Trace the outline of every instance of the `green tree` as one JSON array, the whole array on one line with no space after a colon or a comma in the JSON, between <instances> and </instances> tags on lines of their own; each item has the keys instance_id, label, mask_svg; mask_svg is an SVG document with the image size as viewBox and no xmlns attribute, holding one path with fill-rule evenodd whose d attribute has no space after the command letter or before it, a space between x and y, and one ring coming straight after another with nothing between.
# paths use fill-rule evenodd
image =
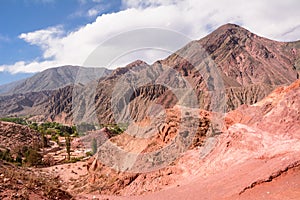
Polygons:
<instances>
[{"instance_id":1,"label":"green tree","mask_svg":"<svg viewBox=\"0 0 300 200\"><path fill-rule=\"evenodd\" d=\"M92 151L92 155L96 154L97 152L97 140L94 138L93 137L91 144Z\"/></svg>"},{"instance_id":2,"label":"green tree","mask_svg":"<svg viewBox=\"0 0 300 200\"><path fill-rule=\"evenodd\" d=\"M66 147L67 155L68 155L67 159L69 162L71 155L71 139L69 134L66 134L65 139Z\"/></svg>"},{"instance_id":3,"label":"green tree","mask_svg":"<svg viewBox=\"0 0 300 200\"><path fill-rule=\"evenodd\" d=\"M48 129L44 128L46 127L40 126L39 125L38 130L41 135L42 142L41 146L42 144L42 148L44 148L48 146L48 138L46 136L46 130Z\"/></svg>"},{"instance_id":4,"label":"green tree","mask_svg":"<svg viewBox=\"0 0 300 200\"><path fill-rule=\"evenodd\" d=\"M30 166L35 166L35 167L42 164L42 158L43 158L41 154L35 149L31 148L29 148L27 152L25 154L25 162Z\"/></svg>"}]
</instances>

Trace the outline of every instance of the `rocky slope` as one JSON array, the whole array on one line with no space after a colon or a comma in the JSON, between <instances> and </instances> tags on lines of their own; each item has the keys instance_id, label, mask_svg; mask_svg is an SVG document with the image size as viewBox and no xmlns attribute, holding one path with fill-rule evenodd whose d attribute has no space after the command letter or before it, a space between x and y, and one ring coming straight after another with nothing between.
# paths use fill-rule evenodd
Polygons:
<instances>
[{"instance_id":1,"label":"rocky slope","mask_svg":"<svg viewBox=\"0 0 300 200\"><path fill-rule=\"evenodd\" d=\"M68 193L60 189L61 185L58 180L50 176L41 173L37 173L37 171L14 166L13 164L7 163L0 160L0 197L2 200L21 199L28 199L32 200L37 199L42 199L46 200L55 199L67 200L72 199L72 196Z\"/></svg>"},{"instance_id":2,"label":"rocky slope","mask_svg":"<svg viewBox=\"0 0 300 200\"><path fill-rule=\"evenodd\" d=\"M49 102L49 97L53 96L55 94L55 90L53 91L52 91L29 92L24 94L15 94L3 96L0 96L0 115L1 117L8 116L26 116L33 115L35 116L44 114L47 106Z\"/></svg>"},{"instance_id":3,"label":"rocky slope","mask_svg":"<svg viewBox=\"0 0 300 200\"><path fill-rule=\"evenodd\" d=\"M11 83L8 88L6 85L0 86L0 117L9 116L30 116L28 115L39 116L39 120L60 120L61 118L57 114L64 114L63 112L65 108L66 102L71 106L72 101L68 101L65 93L67 93L72 100L73 84L79 87L89 88L91 86L86 86L84 85L96 84L92 82L101 78L99 77L105 76L111 72L104 68L87 68L75 66L65 66L61 67L49 69L39 73L30 78L13 83ZM53 113L55 117L50 118L44 113ZM7 88L10 90L2 93L1 88ZM62 117L62 121L72 123L68 120L64 121L65 117ZM70 108L67 112L70 113ZM50 105L53 105L50 109Z\"/></svg>"},{"instance_id":4,"label":"rocky slope","mask_svg":"<svg viewBox=\"0 0 300 200\"><path fill-rule=\"evenodd\" d=\"M122 172L117 172L104 166L96 160L90 163L90 184L102 190L95 190L81 186L88 190L79 191L83 194L78 195L78 199L94 196L98 198L119 199L198 199L255 199L259 198L276 199L298 199L299 195L300 139L300 115L299 111L300 101L300 79L289 86L284 86L277 89L261 101L251 106L244 105L226 115L223 133L206 139L205 145L199 146L194 146L168 167L148 173L129 174ZM115 139L119 145L131 152L140 150L131 148L141 145L130 145L139 140L136 136L128 141L121 135L122 140ZM98 195L99 191L103 194L115 194L123 196L108 196ZM204 116L209 119L211 114L207 112ZM172 128L167 131L172 137ZM109 172L112 176L106 177Z\"/></svg>"},{"instance_id":5,"label":"rocky slope","mask_svg":"<svg viewBox=\"0 0 300 200\"><path fill-rule=\"evenodd\" d=\"M194 113L188 113L180 118L180 108L167 109L166 118L162 115L154 121L144 121L137 124L131 124L124 134L111 137L108 130L97 131L80 139L76 144L86 144L89 149L93 137L97 139L99 153L88 161L87 167L89 174L69 182L69 189L72 194L91 193L96 193L113 195L115 194L122 195L135 195L158 191L169 185L173 184L182 176L183 170L175 166L178 162L176 160L185 150L199 148L205 141L210 125L210 114L205 111L198 111ZM116 149L121 149L136 155L134 164L126 159L127 155L121 153ZM161 155L150 163L144 160L151 157L154 158L153 151L157 155L161 150ZM174 146L178 146L174 149L170 149L166 151L168 155L164 155L163 150L166 146ZM186 133L187 129L190 131L196 131L194 134L190 133ZM153 183L157 185L153 189ZM176 148L181 149L178 153ZM195 116L201 115L199 119ZM190 134L193 136L186 137ZM173 164L168 166L171 162ZM106 158L112 158L111 160Z\"/></svg>"},{"instance_id":6,"label":"rocky slope","mask_svg":"<svg viewBox=\"0 0 300 200\"><path fill-rule=\"evenodd\" d=\"M208 110L223 112L232 110L243 104L253 104L260 100L271 92L275 88L280 85L286 85L291 83L299 77L299 61L300 55L299 42L286 43L274 41L260 37L239 26L231 24L228 24L221 27L201 40L193 41L164 60L156 62L151 66L141 61L137 61L123 68L118 69L108 77L99 82L97 89L96 101L96 105L98 120L104 123L109 123L129 120L127 119L139 120L146 116L149 108L158 104L165 108L171 107L176 104L183 104L189 101L195 97L197 102L191 104L196 107Z\"/></svg>"},{"instance_id":7,"label":"rocky slope","mask_svg":"<svg viewBox=\"0 0 300 200\"><path fill-rule=\"evenodd\" d=\"M0 147L7 149L8 149L13 153L15 153L22 148L26 146L29 147L40 144L41 140L40 134L34 130L30 129L29 127L13 123L0 121Z\"/></svg>"}]
</instances>

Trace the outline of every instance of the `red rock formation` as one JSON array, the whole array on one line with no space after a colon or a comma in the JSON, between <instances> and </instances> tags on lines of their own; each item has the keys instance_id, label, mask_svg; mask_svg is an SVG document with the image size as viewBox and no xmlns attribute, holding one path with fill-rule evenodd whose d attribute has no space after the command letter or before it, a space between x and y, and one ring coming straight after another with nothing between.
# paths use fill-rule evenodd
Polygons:
<instances>
[{"instance_id":1,"label":"red rock formation","mask_svg":"<svg viewBox=\"0 0 300 200\"><path fill-rule=\"evenodd\" d=\"M191 200L206 199L221 199L225 200L234 199L255 199L259 198L276 199L297 199L299 196L299 191L300 177L298 176L300 163L300 136L299 127L300 123L299 112L300 103L299 99L300 95L300 81L298 80L290 86L278 88L267 97L258 103L251 106L241 106L236 110L229 113L226 117L226 126L222 134L207 139L206 144L202 147L194 148L188 151L171 166L156 172L147 173L138 175L134 181L122 188L121 193L117 192L114 194L129 195L134 195L143 193L143 189L153 193L148 193L142 196L130 196L130 199L147 199L151 200L156 199L187 199ZM129 199L124 197L109 196L108 199ZM117 177L122 177L122 172ZM209 112L205 116L210 117Z\"/></svg>"},{"instance_id":2,"label":"red rock formation","mask_svg":"<svg viewBox=\"0 0 300 200\"><path fill-rule=\"evenodd\" d=\"M17 153L15 152L22 149L19 149L25 146L30 147L34 145L40 145L41 137L40 139L40 134L34 130L30 129L29 127L13 123L0 121L0 147L3 147L9 149L14 153Z\"/></svg>"}]
</instances>

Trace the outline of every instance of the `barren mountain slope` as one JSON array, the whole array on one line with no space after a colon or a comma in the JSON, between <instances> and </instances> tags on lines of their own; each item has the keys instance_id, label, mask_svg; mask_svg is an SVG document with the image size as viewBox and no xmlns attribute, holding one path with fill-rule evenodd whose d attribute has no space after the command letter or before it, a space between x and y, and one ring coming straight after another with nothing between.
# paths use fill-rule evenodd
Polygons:
<instances>
[{"instance_id":1,"label":"barren mountain slope","mask_svg":"<svg viewBox=\"0 0 300 200\"><path fill-rule=\"evenodd\" d=\"M227 24L219 28L201 40L193 41L164 60L156 62L150 66L140 60L126 67L118 69L115 73L100 81L97 88L96 105L98 120L104 123L118 121L119 118L124 119L129 116L134 120L139 120L146 116L149 108L154 104L158 104L166 108L171 107L180 101L187 101L186 96L190 97L195 96L198 101L196 107L208 110L220 110L228 111L236 108L242 104L253 104L260 100L267 95L275 88L280 85L286 85L291 83L297 79L298 75L300 53L299 42L289 43L279 42L260 37L239 26L231 24ZM120 114L116 113L116 109L125 113ZM192 93L185 93L190 89L192 89ZM221 95L225 91L225 100ZM183 90L182 93L175 89ZM221 106L224 101L224 107Z\"/></svg>"},{"instance_id":2,"label":"barren mountain slope","mask_svg":"<svg viewBox=\"0 0 300 200\"><path fill-rule=\"evenodd\" d=\"M19 81L11 83L7 85L0 86L0 95L19 94L23 94L31 92L36 92L49 90L53 90L77 83L85 84L86 83L97 79L110 73L110 70L103 68L87 68L76 66L63 66L61 67L51 68L44 71L40 72L29 78ZM76 76L80 73L85 75L84 79Z\"/></svg>"},{"instance_id":3,"label":"barren mountain slope","mask_svg":"<svg viewBox=\"0 0 300 200\"><path fill-rule=\"evenodd\" d=\"M299 158L300 152L300 120L299 115L300 99L300 81L296 80L293 84L277 89L260 102L251 106L242 106L228 114L225 119L226 124L222 134L207 139L204 146L189 150L179 159L170 166L162 170L149 173L123 176L121 172L114 175L115 180L125 181L121 188L116 185L110 185L116 190L109 190L126 196L99 196L96 192L89 194L80 194L77 199L92 196L111 199L195 199L260 199L264 198L271 199L297 199L299 195L299 170L300 162ZM100 187L98 182L104 175L92 173L93 183ZM103 164L94 162L93 169L105 169L102 173L107 173L107 168L103 168ZM142 196L134 196L141 193L147 193ZM203 153L209 148L208 155ZM130 144L123 140L128 145Z\"/></svg>"}]
</instances>

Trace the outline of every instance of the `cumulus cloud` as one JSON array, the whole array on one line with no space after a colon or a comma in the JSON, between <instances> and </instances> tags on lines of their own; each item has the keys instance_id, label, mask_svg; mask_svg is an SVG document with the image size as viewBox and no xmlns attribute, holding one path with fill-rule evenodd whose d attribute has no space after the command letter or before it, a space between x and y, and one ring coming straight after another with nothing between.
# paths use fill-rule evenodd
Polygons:
<instances>
[{"instance_id":1,"label":"cumulus cloud","mask_svg":"<svg viewBox=\"0 0 300 200\"><path fill-rule=\"evenodd\" d=\"M19 37L32 45L37 45L43 50L43 60L30 62L21 61L9 66L0 66L6 70L12 72L25 72L40 71L46 68L68 64L77 65L82 65L96 47L108 39L116 35L135 29L153 27L173 30L193 39L199 39L218 27L219 26L226 23L235 23L243 26L253 32L272 39L284 41L300 40L300 30L299 26L300 16L299 12L300 4L299 0L275 0L271 2L256 0L249 1L233 0L215 0L217 1L206 0L122 0L122 10L118 12L98 16L94 22L81 27L80 29L68 32L61 27L52 27L28 33L22 33ZM167 54L151 53L139 53L140 59L152 62L165 56ZM183 44L174 40L168 49L180 48ZM127 61L123 59L123 63L133 61L136 56L128 56ZM156 37L154 36L147 39L155 41ZM91 15L95 15L96 11L91 10ZM132 41L138 43L140 40Z\"/></svg>"},{"instance_id":2,"label":"cumulus cloud","mask_svg":"<svg viewBox=\"0 0 300 200\"><path fill-rule=\"evenodd\" d=\"M22 33L19 37L19 38L24 40L30 44L40 46L43 51L43 57L46 59L56 55L58 49L61 49L60 45L61 43L61 39L64 33L62 26L58 26L56 27L52 27L42 30L34 31L36 32Z\"/></svg>"}]
</instances>

